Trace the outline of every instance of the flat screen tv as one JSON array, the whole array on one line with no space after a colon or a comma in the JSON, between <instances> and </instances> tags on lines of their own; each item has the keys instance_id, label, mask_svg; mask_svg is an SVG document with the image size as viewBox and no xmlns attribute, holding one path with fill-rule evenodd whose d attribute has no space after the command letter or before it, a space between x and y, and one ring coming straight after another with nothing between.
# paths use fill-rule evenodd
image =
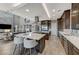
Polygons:
<instances>
[{"instance_id":1,"label":"flat screen tv","mask_svg":"<svg viewBox=\"0 0 79 59\"><path fill-rule=\"evenodd\" d=\"M9 24L0 24L0 29L11 29L11 25Z\"/></svg>"}]
</instances>

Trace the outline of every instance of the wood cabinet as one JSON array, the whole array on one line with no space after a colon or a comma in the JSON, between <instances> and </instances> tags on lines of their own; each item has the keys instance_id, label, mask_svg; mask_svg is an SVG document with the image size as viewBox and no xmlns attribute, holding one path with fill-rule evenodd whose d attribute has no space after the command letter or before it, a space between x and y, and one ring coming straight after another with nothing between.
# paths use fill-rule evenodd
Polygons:
<instances>
[{"instance_id":1,"label":"wood cabinet","mask_svg":"<svg viewBox=\"0 0 79 59\"><path fill-rule=\"evenodd\" d=\"M59 31L62 31L64 29L70 29L70 10L66 10L66 12L65 10L62 16L60 16L62 17L57 20L58 22L58 27Z\"/></svg>"},{"instance_id":2,"label":"wood cabinet","mask_svg":"<svg viewBox=\"0 0 79 59\"><path fill-rule=\"evenodd\" d=\"M41 31L46 31L50 30L51 26L51 20L44 20L42 21L41 22ZM46 27L46 29L43 28Z\"/></svg>"},{"instance_id":3,"label":"wood cabinet","mask_svg":"<svg viewBox=\"0 0 79 59\"><path fill-rule=\"evenodd\" d=\"M61 18L57 20L58 24L58 31L63 31L64 28L63 27L64 23L62 22L64 22L62 18Z\"/></svg>"},{"instance_id":4,"label":"wood cabinet","mask_svg":"<svg viewBox=\"0 0 79 59\"><path fill-rule=\"evenodd\" d=\"M64 10L64 23L65 29L70 29L70 10L66 10L65 12Z\"/></svg>"},{"instance_id":5,"label":"wood cabinet","mask_svg":"<svg viewBox=\"0 0 79 59\"><path fill-rule=\"evenodd\" d=\"M79 49L77 48L69 41L63 36L61 36L60 40L65 51L67 55L79 55Z\"/></svg>"},{"instance_id":6,"label":"wood cabinet","mask_svg":"<svg viewBox=\"0 0 79 59\"><path fill-rule=\"evenodd\" d=\"M71 14L71 20L72 26L71 24L72 29L79 29L79 3L72 3L72 7L71 11L72 9Z\"/></svg>"},{"instance_id":7,"label":"wood cabinet","mask_svg":"<svg viewBox=\"0 0 79 59\"><path fill-rule=\"evenodd\" d=\"M64 48L67 55L68 53L68 41L65 37L63 40L64 40Z\"/></svg>"},{"instance_id":8,"label":"wood cabinet","mask_svg":"<svg viewBox=\"0 0 79 59\"><path fill-rule=\"evenodd\" d=\"M57 24L58 28L57 32L58 31L57 35L59 38L59 31L63 31L64 27L63 29L64 22L62 18L58 18L60 19L57 19Z\"/></svg>"},{"instance_id":9,"label":"wood cabinet","mask_svg":"<svg viewBox=\"0 0 79 59\"><path fill-rule=\"evenodd\" d=\"M73 47L74 47L71 42L68 41L68 55L73 55Z\"/></svg>"},{"instance_id":10,"label":"wood cabinet","mask_svg":"<svg viewBox=\"0 0 79 59\"><path fill-rule=\"evenodd\" d=\"M79 55L79 49L77 49L74 45L73 50L73 54L75 55Z\"/></svg>"},{"instance_id":11,"label":"wood cabinet","mask_svg":"<svg viewBox=\"0 0 79 59\"><path fill-rule=\"evenodd\" d=\"M61 41L63 48L64 46L64 39L62 35Z\"/></svg>"},{"instance_id":12,"label":"wood cabinet","mask_svg":"<svg viewBox=\"0 0 79 59\"><path fill-rule=\"evenodd\" d=\"M62 14L61 18L57 19L58 27L58 32L61 31L63 31L63 29L70 29L70 10L66 10L65 12L64 10L63 16ZM59 32L58 35L59 37Z\"/></svg>"}]
</instances>

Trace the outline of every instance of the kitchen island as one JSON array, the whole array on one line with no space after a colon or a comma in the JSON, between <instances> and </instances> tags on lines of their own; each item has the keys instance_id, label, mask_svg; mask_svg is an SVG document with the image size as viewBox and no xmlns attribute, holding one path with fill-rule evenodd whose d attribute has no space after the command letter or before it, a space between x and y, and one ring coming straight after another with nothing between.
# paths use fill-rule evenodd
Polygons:
<instances>
[{"instance_id":1,"label":"kitchen island","mask_svg":"<svg viewBox=\"0 0 79 59\"><path fill-rule=\"evenodd\" d=\"M42 53L43 50L45 46L45 38L46 34L42 34L30 32L31 33L23 33L15 35L16 37L20 37L32 39L37 41L38 42L38 46L36 48L37 51L41 53Z\"/></svg>"},{"instance_id":2,"label":"kitchen island","mask_svg":"<svg viewBox=\"0 0 79 59\"><path fill-rule=\"evenodd\" d=\"M45 39L45 40L49 40L49 37L51 33L51 31L38 31L34 33L45 34L46 34Z\"/></svg>"}]
</instances>

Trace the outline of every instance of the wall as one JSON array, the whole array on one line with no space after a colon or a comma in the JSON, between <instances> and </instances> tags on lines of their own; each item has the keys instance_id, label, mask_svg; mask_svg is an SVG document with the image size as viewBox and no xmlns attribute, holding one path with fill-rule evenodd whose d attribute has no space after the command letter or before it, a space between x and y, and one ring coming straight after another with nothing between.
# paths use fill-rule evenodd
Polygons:
<instances>
[{"instance_id":1,"label":"wall","mask_svg":"<svg viewBox=\"0 0 79 59\"><path fill-rule=\"evenodd\" d=\"M20 21L18 22L20 22L19 29L20 31L24 31L24 27L25 23L24 19L26 18L20 17ZM26 20L30 20L29 24L33 25L32 26L32 31L35 31L35 25L34 21L35 23L35 18L27 18Z\"/></svg>"},{"instance_id":2,"label":"wall","mask_svg":"<svg viewBox=\"0 0 79 59\"><path fill-rule=\"evenodd\" d=\"M20 25L20 16L14 15L13 16L12 26L13 28L11 29L15 29L13 31L15 32L19 32L19 29L18 29Z\"/></svg>"},{"instance_id":3,"label":"wall","mask_svg":"<svg viewBox=\"0 0 79 59\"><path fill-rule=\"evenodd\" d=\"M11 24L13 22L11 21L13 17L13 14L7 12L1 11L0 12L0 24Z\"/></svg>"},{"instance_id":4,"label":"wall","mask_svg":"<svg viewBox=\"0 0 79 59\"><path fill-rule=\"evenodd\" d=\"M0 24L11 24L12 26L12 30L10 31L14 32L15 30L15 28L16 24L19 29L17 29L23 31L25 29L23 28L25 21L24 23L24 18L17 15L15 15L11 13L3 11L0 11ZM4 30L2 29L0 29L0 32L4 32Z\"/></svg>"},{"instance_id":5,"label":"wall","mask_svg":"<svg viewBox=\"0 0 79 59\"><path fill-rule=\"evenodd\" d=\"M16 25L20 26L19 25L20 16L15 15L14 19L15 25Z\"/></svg>"},{"instance_id":6,"label":"wall","mask_svg":"<svg viewBox=\"0 0 79 59\"><path fill-rule=\"evenodd\" d=\"M25 25L24 18L22 17L20 17L19 22L19 31L22 32L24 31L24 23Z\"/></svg>"},{"instance_id":7,"label":"wall","mask_svg":"<svg viewBox=\"0 0 79 59\"><path fill-rule=\"evenodd\" d=\"M3 11L0 10L0 24L12 24L13 14ZM0 27L0 32L4 32L5 29L1 29Z\"/></svg>"},{"instance_id":8,"label":"wall","mask_svg":"<svg viewBox=\"0 0 79 59\"><path fill-rule=\"evenodd\" d=\"M51 23L51 35L53 35L57 36L57 20L52 20Z\"/></svg>"}]
</instances>

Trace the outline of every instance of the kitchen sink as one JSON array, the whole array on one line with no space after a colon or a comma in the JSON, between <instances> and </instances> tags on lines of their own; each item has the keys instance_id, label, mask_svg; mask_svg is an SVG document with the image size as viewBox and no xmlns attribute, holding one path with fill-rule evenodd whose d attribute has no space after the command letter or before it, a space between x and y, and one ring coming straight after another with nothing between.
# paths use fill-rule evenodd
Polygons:
<instances>
[{"instance_id":1,"label":"kitchen sink","mask_svg":"<svg viewBox=\"0 0 79 59\"><path fill-rule=\"evenodd\" d=\"M75 36L72 34L63 34L69 36Z\"/></svg>"},{"instance_id":2,"label":"kitchen sink","mask_svg":"<svg viewBox=\"0 0 79 59\"><path fill-rule=\"evenodd\" d=\"M79 35L77 34L63 34L69 36L74 36L79 37Z\"/></svg>"}]
</instances>

